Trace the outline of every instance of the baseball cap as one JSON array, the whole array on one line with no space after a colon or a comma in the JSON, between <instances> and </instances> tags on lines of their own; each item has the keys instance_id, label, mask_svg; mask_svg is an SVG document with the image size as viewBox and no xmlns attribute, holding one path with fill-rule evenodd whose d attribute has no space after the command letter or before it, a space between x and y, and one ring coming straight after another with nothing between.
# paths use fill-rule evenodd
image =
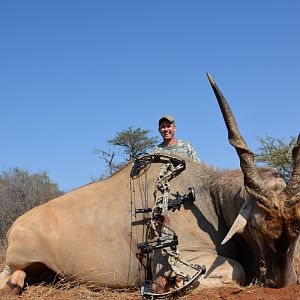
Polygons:
<instances>
[{"instance_id":1,"label":"baseball cap","mask_svg":"<svg viewBox=\"0 0 300 300\"><path fill-rule=\"evenodd\" d=\"M159 125L161 124L163 120L166 120L170 122L171 123L175 123L175 120L173 116L171 115L163 115L159 120Z\"/></svg>"}]
</instances>

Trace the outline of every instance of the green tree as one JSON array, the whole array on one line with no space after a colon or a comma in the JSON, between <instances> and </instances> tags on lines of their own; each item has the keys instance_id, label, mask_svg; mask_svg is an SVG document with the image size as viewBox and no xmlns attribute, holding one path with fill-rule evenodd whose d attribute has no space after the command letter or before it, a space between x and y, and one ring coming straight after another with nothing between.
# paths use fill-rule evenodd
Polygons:
<instances>
[{"instance_id":1,"label":"green tree","mask_svg":"<svg viewBox=\"0 0 300 300\"><path fill-rule=\"evenodd\" d=\"M158 141L158 137L154 136L149 136L151 131L142 129L140 127L136 128L131 126L126 129L116 133L115 137L107 141L108 144L113 147L113 150L106 151L99 149L97 149L93 152L105 161L107 167L106 171L106 175L110 176L118 170L127 162L135 157L139 153L148 151L156 145ZM108 176L102 175L101 178L107 177Z\"/></svg>"},{"instance_id":2,"label":"green tree","mask_svg":"<svg viewBox=\"0 0 300 300\"><path fill-rule=\"evenodd\" d=\"M257 162L265 164L267 166L275 168L285 181L288 181L292 175L293 167L292 149L296 143L296 137L290 137L290 141L286 144L283 139L275 138L271 136L268 136L265 138L258 137L257 139L260 144L257 150L258 153L255 155L255 159Z\"/></svg>"},{"instance_id":3,"label":"green tree","mask_svg":"<svg viewBox=\"0 0 300 300\"><path fill-rule=\"evenodd\" d=\"M3 242L6 232L16 218L32 208L48 201L63 194L63 192L59 190L57 185L51 181L46 172L32 173L16 168L14 168L7 171L3 171L0 174L0 238Z\"/></svg>"}]
</instances>

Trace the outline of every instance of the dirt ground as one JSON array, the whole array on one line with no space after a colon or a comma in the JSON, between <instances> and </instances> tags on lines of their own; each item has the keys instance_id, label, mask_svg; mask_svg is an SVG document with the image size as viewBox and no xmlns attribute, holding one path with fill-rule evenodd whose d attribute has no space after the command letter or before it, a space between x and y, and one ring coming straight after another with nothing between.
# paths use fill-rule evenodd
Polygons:
<instances>
[{"instance_id":1,"label":"dirt ground","mask_svg":"<svg viewBox=\"0 0 300 300\"><path fill-rule=\"evenodd\" d=\"M197 300L223 300L227 299L260 300L270 300L274 299L287 300L295 300L300 299L300 284L279 289L275 289L253 286L244 288L238 287L228 287L204 289L172 299ZM77 286L72 288L45 286L40 285L38 286L33 286L24 291L21 296L0 297L0 299L13 299L11 300L34 299L61 300L90 299L127 300L142 299L138 291L111 291L104 289L96 292L90 290L84 286Z\"/></svg>"},{"instance_id":2,"label":"dirt ground","mask_svg":"<svg viewBox=\"0 0 300 300\"><path fill-rule=\"evenodd\" d=\"M21 296L0 296L0 299L13 299L11 300L34 299L61 300L90 299L119 300L119 299L126 300L142 299L138 291L122 290L114 291L104 288L97 291L91 289L85 285L79 285L71 286L67 283L60 282L55 285L41 285L31 286L25 289ZM247 287L229 286L230 287L198 289L197 290L173 299L195 300L229 300L233 299L254 300L271 300L275 299L286 300L300 300L300 284L277 289L273 289L252 285ZM0 257L0 269L2 270L4 261L3 257Z\"/></svg>"}]
</instances>

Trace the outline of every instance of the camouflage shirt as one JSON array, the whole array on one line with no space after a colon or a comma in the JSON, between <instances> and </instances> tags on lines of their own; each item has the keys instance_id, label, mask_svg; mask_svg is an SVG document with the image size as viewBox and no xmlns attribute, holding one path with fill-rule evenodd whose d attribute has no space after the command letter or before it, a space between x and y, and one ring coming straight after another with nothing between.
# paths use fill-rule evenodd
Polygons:
<instances>
[{"instance_id":1,"label":"camouflage shirt","mask_svg":"<svg viewBox=\"0 0 300 300\"><path fill-rule=\"evenodd\" d=\"M196 152L196 151L191 144L183 140L176 140L176 141L175 145L170 147L166 147L163 142L155 147L153 148L152 153L156 153L161 152L169 154L175 153L182 154L182 156L186 156L191 158L195 161L200 162L200 160Z\"/></svg>"}]
</instances>

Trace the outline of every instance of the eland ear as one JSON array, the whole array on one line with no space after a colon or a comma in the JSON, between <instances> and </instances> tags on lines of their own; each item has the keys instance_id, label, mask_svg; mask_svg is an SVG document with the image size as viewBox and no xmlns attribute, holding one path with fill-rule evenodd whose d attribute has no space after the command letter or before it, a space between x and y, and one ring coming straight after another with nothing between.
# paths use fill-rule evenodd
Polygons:
<instances>
[{"instance_id":1,"label":"eland ear","mask_svg":"<svg viewBox=\"0 0 300 300\"><path fill-rule=\"evenodd\" d=\"M229 231L221 243L223 245L227 242L232 238L234 234L238 233L242 233L249 219L253 209L253 202L252 197L248 196L245 202L240 210L238 215L234 222Z\"/></svg>"}]
</instances>

